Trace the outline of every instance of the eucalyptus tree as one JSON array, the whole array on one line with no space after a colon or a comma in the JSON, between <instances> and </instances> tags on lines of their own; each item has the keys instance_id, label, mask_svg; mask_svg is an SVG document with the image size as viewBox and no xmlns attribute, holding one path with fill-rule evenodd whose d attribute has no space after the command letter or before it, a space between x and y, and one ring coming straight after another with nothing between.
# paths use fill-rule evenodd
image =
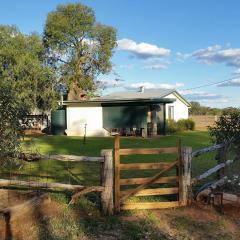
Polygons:
<instances>
[{"instance_id":1,"label":"eucalyptus tree","mask_svg":"<svg viewBox=\"0 0 240 240\"><path fill-rule=\"evenodd\" d=\"M76 87L88 92L90 91L94 91L96 87L94 80L98 75L108 73L111 69L112 65L110 61L114 48L116 45L116 31L113 27L107 26L97 22L95 16L94 12L91 8L79 3L69 3L71 4L58 5L56 9L48 14L44 30L44 43L49 55L49 62L56 67L60 77L69 88L74 88Z\"/></svg>"},{"instance_id":2,"label":"eucalyptus tree","mask_svg":"<svg viewBox=\"0 0 240 240\"><path fill-rule=\"evenodd\" d=\"M6 159L13 156L18 148L19 144L18 138L19 128L19 121L25 117L36 109L39 109L43 111L50 110L56 102L56 94L54 90L54 80L55 82L54 71L46 63L46 56L41 37L36 34L24 35L16 27L8 26L0 26L0 124L0 159Z\"/></svg>"}]
</instances>

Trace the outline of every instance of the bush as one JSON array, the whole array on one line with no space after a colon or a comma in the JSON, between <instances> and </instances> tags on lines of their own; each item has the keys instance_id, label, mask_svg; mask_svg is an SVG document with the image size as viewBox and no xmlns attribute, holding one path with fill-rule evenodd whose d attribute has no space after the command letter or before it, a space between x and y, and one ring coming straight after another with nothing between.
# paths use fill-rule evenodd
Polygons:
<instances>
[{"instance_id":1,"label":"bush","mask_svg":"<svg viewBox=\"0 0 240 240\"><path fill-rule=\"evenodd\" d=\"M191 119L181 119L177 121L177 122L171 119L169 120L167 120L167 133L169 133L169 134L178 132L190 130L194 130L195 128L195 122Z\"/></svg>"},{"instance_id":2,"label":"bush","mask_svg":"<svg viewBox=\"0 0 240 240\"><path fill-rule=\"evenodd\" d=\"M172 134L177 132L179 131L178 127L177 122L171 119L168 119L166 125L166 131L168 134Z\"/></svg>"},{"instance_id":3,"label":"bush","mask_svg":"<svg viewBox=\"0 0 240 240\"><path fill-rule=\"evenodd\" d=\"M19 126L19 120L24 112L22 109L22 103L19 99L16 93L10 84L6 84L0 81L0 123L1 121L0 130L0 164L2 164L4 160L6 162L10 158L14 157L18 153L19 147L19 138L18 134Z\"/></svg>"},{"instance_id":4,"label":"bush","mask_svg":"<svg viewBox=\"0 0 240 240\"><path fill-rule=\"evenodd\" d=\"M195 130L195 121L194 123L193 119L185 119L186 129L187 130L191 130L191 131Z\"/></svg>"},{"instance_id":5,"label":"bush","mask_svg":"<svg viewBox=\"0 0 240 240\"><path fill-rule=\"evenodd\" d=\"M217 143L221 143L225 141L228 141L232 139L236 140L240 146L240 109L237 110L233 111L225 111L218 119L215 123L214 126L208 128L209 130L210 135L216 142Z\"/></svg>"}]
</instances>

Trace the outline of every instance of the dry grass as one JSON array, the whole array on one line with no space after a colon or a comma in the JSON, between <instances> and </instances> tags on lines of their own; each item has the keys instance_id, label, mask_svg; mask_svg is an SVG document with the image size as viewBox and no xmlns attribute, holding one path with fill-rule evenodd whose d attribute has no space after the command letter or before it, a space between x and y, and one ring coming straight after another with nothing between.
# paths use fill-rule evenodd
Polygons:
<instances>
[{"instance_id":1,"label":"dry grass","mask_svg":"<svg viewBox=\"0 0 240 240\"><path fill-rule=\"evenodd\" d=\"M0 239L25 240L96 240L98 239L115 240L139 240L143 239L162 240L196 240L207 239L236 240L240 239L240 210L238 215L234 215L226 208L224 215L220 214L208 206L200 206L196 205L188 208L184 208L154 211L140 211L124 212L120 215L112 217L101 217L97 206L91 201L91 197L80 199L77 205L70 207L66 204L66 199L62 196L52 195L52 201L44 201L29 211L24 211L24 213L16 217L12 216L6 222L6 217L0 218ZM11 191L11 192L17 198L17 192ZM18 198L18 203L21 202Z\"/></svg>"},{"instance_id":2,"label":"dry grass","mask_svg":"<svg viewBox=\"0 0 240 240\"><path fill-rule=\"evenodd\" d=\"M206 131L209 129L206 127L210 126L213 126L216 120L217 120L217 116L209 115L193 115L189 117L195 122L195 130L200 131Z\"/></svg>"}]
</instances>

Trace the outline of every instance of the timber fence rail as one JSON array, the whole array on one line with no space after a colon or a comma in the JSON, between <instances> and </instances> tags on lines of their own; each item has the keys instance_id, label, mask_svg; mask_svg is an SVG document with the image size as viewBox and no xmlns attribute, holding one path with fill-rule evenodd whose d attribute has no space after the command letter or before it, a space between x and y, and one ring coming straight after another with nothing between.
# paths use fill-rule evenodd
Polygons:
<instances>
[{"instance_id":1,"label":"timber fence rail","mask_svg":"<svg viewBox=\"0 0 240 240\"><path fill-rule=\"evenodd\" d=\"M28 189L55 189L68 190L73 192L72 198L69 204L75 203L79 197L90 192L101 192L101 210L104 215L113 215L113 149L103 149L99 157L82 156L70 155L51 155L31 154L25 153L20 156L20 159L25 160L27 165L28 162L49 160L50 159L59 161L70 162L100 162L100 186L86 186L75 184L68 184L56 182L32 181L26 181L14 179L0 179L0 188L5 187L24 187ZM16 174L13 172L9 175L16 175L20 176L21 173Z\"/></svg>"},{"instance_id":2,"label":"timber fence rail","mask_svg":"<svg viewBox=\"0 0 240 240\"><path fill-rule=\"evenodd\" d=\"M227 153L230 149L230 145L234 140L230 141L197 150L192 153L192 157L197 157L208 152L217 151L216 155L215 160L217 160L217 164L203 173L196 177L191 179L191 186L204 179L205 179L215 173L217 173L217 177L216 181L209 183L206 188L204 188L197 194L196 199L198 201L206 201L210 202L214 204L216 200L220 197L220 205L227 203L233 202L240 204L240 199L239 195L230 194L217 190L225 184L227 179L225 171L227 167L235 162L240 157L236 155L230 160L227 159Z\"/></svg>"},{"instance_id":3,"label":"timber fence rail","mask_svg":"<svg viewBox=\"0 0 240 240\"><path fill-rule=\"evenodd\" d=\"M233 160L227 160L227 150L231 142L227 142L219 144L218 144L197 150L193 152L192 153L192 157L198 157L203 154L211 152L217 151L217 154L215 158L218 162L218 164L214 166L198 176L194 178L192 178L191 183L194 184L199 181L204 179L212 175L212 174L217 172L219 177L219 179L224 177L224 172L225 168L234 162L234 158Z\"/></svg>"}]
</instances>

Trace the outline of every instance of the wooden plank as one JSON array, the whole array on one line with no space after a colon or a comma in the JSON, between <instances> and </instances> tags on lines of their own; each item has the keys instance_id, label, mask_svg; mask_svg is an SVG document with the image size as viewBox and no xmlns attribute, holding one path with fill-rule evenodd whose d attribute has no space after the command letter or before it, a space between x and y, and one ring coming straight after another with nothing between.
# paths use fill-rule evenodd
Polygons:
<instances>
[{"instance_id":1,"label":"wooden plank","mask_svg":"<svg viewBox=\"0 0 240 240\"><path fill-rule=\"evenodd\" d=\"M122 155L129 155L146 154L158 154L165 153L170 154L179 152L177 147L170 147L168 148L148 148L130 149L132 148L126 149L120 149L119 154Z\"/></svg>"},{"instance_id":2,"label":"wooden plank","mask_svg":"<svg viewBox=\"0 0 240 240\"><path fill-rule=\"evenodd\" d=\"M75 190L79 190L88 188L88 187L80 185L74 185L61 183L45 182L46 183L42 182L28 181L16 180L0 179L0 187L15 186L33 188L37 188L56 189L60 189ZM98 191L102 191L104 187L100 186L93 186L89 188L95 188L97 192Z\"/></svg>"},{"instance_id":3,"label":"wooden plank","mask_svg":"<svg viewBox=\"0 0 240 240\"><path fill-rule=\"evenodd\" d=\"M226 144L227 143L220 143L222 144L218 144L208 147L196 150L197 151L192 152L192 157L197 157L202 154L205 153L215 151L215 150L223 148Z\"/></svg>"},{"instance_id":4,"label":"wooden plank","mask_svg":"<svg viewBox=\"0 0 240 240\"><path fill-rule=\"evenodd\" d=\"M119 156L120 140L119 135L115 135L114 146L114 151L115 167L114 165L115 173L115 192L114 190L115 196L115 211L118 212L120 211L120 154Z\"/></svg>"},{"instance_id":5,"label":"wooden plank","mask_svg":"<svg viewBox=\"0 0 240 240\"><path fill-rule=\"evenodd\" d=\"M60 161L64 161L79 162L102 162L104 161L104 157L94 157L84 156L68 155L50 155L49 158Z\"/></svg>"},{"instance_id":6,"label":"wooden plank","mask_svg":"<svg viewBox=\"0 0 240 240\"><path fill-rule=\"evenodd\" d=\"M124 164L120 164L120 169L123 170L134 170L151 169L164 169L168 168L171 164L172 163L166 163L162 162L160 163L134 163Z\"/></svg>"},{"instance_id":7,"label":"wooden plank","mask_svg":"<svg viewBox=\"0 0 240 240\"><path fill-rule=\"evenodd\" d=\"M152 184L153 183L158 179L166 172L170 170L174 167L175 167L178 162L176 161L171 164L165 169L164 169L157 174L153 176L153 177L149 179L149 181L143 184L138 186L137 188L132 190L122 198L121 197L121 201L125 201L124 200L132 195L134 195L138 192L143 189L148 185Z\"/></svg>"},{"instance_id":8,"label":"wooden plank","mask_svg":"<svg viewBox=\"0 0 240 240\"><path fill-rule=\"evenodd\" d=\"M120 179L120 185L134 185L143 184L149 181L150 180L149 176L148 178L134 178L124 179ZM154 183L167 183L176 182L178 181L178 177L176 176L169 176L167 177L162 177L155 181Z\"/></svg>"},{"instance_id":9,"label":"wooden plank","mask_svg":"<svg viewBox=\"0 0 240 240\"><path fill-rule=\"evenodd\" d=\"M131 203L124 203L121 207L122 210L126 210L143 209L161 209L172 208L179 207L179 202L177 201L173 201L171 202L149 202Z\"/></svg>"},{"instance_id":10,"label":"wooden plank","mask_svg":"<svg viewBox=\"0 0 240 240\"><path fill-rule=\"evenodd\" d=\"M229 165L234 162L232 161L234 160L227 160L226 163L221 163L208 170L202 174L193 179L192 178L192 183L196 183L196 182L208 177L209 176L214 173L228 165Z\"/></svg>"},{"instance_id":11,"label":"wooden plank","mask_svg":"<svg viewBox=\"0 0 240 240\"><path fill-rule=\"evenodd\" d=\"M179 189L175 187L176 188L162 188L148 189L144 189L140 191L139 191L133 196L149 196L162 195L166 195L177 194L179 190ZM128 194L131 190L124 190L126 191L121 191L121 197L122 197Z\"/></svg>"},{"instance_id":12,"label":"wooden plank","mask_svg":"<svg viewBox=\"0 0 240 240\"><path fill-rule=\"evenodd\" d=\"M37 154L25 153L21 153L19 158L24 160L28 162L40 161L44 160L48 160L50 159L59 161L76 162L102 162L104 161L104 157L94 157L86 156L68 155L63 155L57 154L59 155L47 155Z\"/></svg>"}]
</instances>

